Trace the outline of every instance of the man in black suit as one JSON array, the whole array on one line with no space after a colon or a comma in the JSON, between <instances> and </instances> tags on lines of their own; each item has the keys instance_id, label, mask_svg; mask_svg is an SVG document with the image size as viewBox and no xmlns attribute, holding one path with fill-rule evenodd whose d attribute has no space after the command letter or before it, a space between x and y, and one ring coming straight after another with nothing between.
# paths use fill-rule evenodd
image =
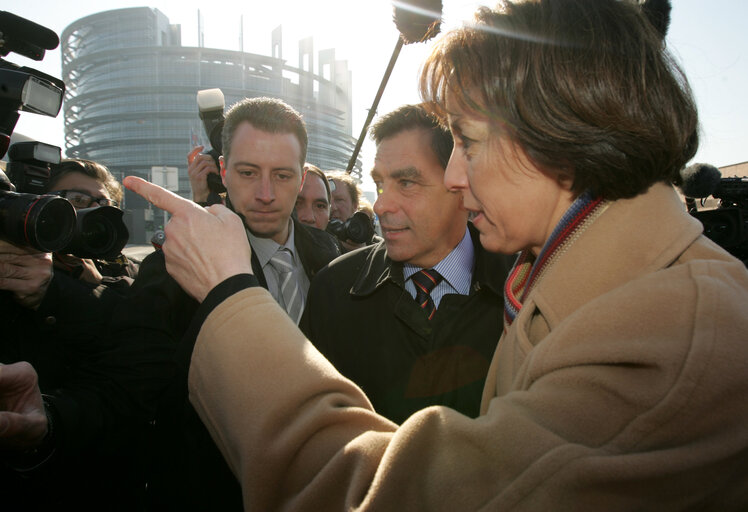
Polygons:
<instances>
[{"instance_id":1,"label":"man in black suit","mask_svg":"<svg viewBox=\"0 0 748 512\"><path fill-rule=\"evenodd\" d=\"M503 284L514 257L488 253L481 245L476 231L470 224L459 194L446 189L443 175L453 147L452 135L419 105L405 105L382 117L371 129L377 148L372 175L378 195L374 208L382 228L383 242L347 253L322 270L311 284L308 305L299 327L340 372L363 388L378 413L400 423L414 412L430 405L447 405L467 415L478 416L484 380L502 328Z\"/></svg>"},{"instance_id":2,"label":"man in black suit","mask_svg":"<svg viewBox=\"0 0 748 512\"><path fill-rule=\"evenodd\" d=\"M155 421L151 478L149 484L151 507L155 510L241 510L241 491L229 469L187 400L186 389L186 368L196 333L190 323L199 304L168 275L162 252L156 251L142 262L139 275L132 287L132 296L115 314L111 324L112 335L118 339L128 339L125 350L141 350L154 355L170 351L176 356L171 367L158 369L146 361L140 374L129 376L134 381L124 384L131 390L138 390L141 404L154 408ZM307 134L301 115L280 100L268 98L244 99L230 108L225 116L220 174L227 191L226 204L243 218L252 250L252 266L256 277L297 323L301 315L310 281L316 272L339 254L336 240L326 232L302 224L292 218L297 195L303 183L307 144Z\"/></svg>"}]
</instances>

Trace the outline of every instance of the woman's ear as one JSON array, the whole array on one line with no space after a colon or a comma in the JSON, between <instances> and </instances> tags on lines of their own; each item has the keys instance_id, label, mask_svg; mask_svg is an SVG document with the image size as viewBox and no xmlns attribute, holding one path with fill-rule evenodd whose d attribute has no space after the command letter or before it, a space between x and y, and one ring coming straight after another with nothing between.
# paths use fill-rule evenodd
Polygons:
<instances>
[{"instance_id":1,"label":"woman's ear","mask_svg":"<svg viewBox=\"0 0 748 512\"><path fill-rule=\"evenodd\" d=\"M567 191L572 189L574 178L573 172L572 172L566 168L562 168L558 173L556 178L559 185L562 188Z\"/></svg>"}]
</instances>

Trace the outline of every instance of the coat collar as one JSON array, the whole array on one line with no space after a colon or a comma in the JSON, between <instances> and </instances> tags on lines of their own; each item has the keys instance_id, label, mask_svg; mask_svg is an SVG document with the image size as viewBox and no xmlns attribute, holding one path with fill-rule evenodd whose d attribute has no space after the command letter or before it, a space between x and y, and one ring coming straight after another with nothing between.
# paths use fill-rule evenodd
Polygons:
<instances>
[{"instance_id":1,"label":"coat collar","mask_svg":"<svg viewBox=\"0 0 748 512\"><path fill-rule=\"evenodd\" d=\"M648 191L633 198L615 201L580 236L557 260L526 299L535 303L552 329L572 313L591 300L625 283L670 265L701 235L702 225L688 214L673 187L661 182L652 186Z\"/></svg>"},{"instance_id":2,"label":"coat collar","mask_svg":"<svg viewBox=\"0 0 748 512\"><path fill-rule=\"evenodd\" d=\"M404 289L403 268L401 263L392 261L387 254L385 242L382 241L374 245L360 250L367 252L364 262L350 290L351 294L355 296L368 296L389 281ZM471 290L476 291L485 286L495 294L501 297L503 292L504 278L509 267L506 256L489 253L483 249L480 243L478 232L470 222L468 227L474 247L475 263L472 280Z\"/></svg>"}]
</instances>

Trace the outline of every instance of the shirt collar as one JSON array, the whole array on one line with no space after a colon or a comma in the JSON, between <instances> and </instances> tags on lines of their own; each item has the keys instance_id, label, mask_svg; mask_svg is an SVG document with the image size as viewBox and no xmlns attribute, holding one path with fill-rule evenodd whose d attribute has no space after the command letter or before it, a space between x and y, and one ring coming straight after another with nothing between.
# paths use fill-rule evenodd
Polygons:
<instances>
[{"instance_id":1,"label":"shirt collar","mask_svg":"<svg viewBox=\"0 0 748 512\"><path fill-rule=\"evenodd\" d=\"M252 233L247 229L247 234L250 244L260 263L263 268L267 265L273 255L277 252L280 247L285 247L291 252L294 262L297 261L295 249L294 236L294 223L289 218L289 233L288 238L285 244L281 245L269 238L264 238L258 237Z\"/></svg>"},{"instance_id":2,"label":"shirt collar","mask_svg":"<svg viewBox=\"0 0 748 512\"><path fill-rule=\"evenodd\" d=\"M471 283L473 270L474 256L474 247L468 230L466 226L465 232L461 240L455 248L443 259L438 264L433 267L458 293L465 295L469 294ZM422 268L407 263L403 265L403 273L405 282L415 273L421 270Z\"/></svg>"}]
</instances>

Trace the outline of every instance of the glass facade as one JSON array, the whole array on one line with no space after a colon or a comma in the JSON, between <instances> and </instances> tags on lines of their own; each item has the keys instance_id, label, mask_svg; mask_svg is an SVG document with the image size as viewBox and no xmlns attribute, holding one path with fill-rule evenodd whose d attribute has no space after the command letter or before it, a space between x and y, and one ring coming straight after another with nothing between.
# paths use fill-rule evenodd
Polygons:
<instances>
[{"instance_id":1,"label":"glass facade","mask_svg":"<svg viewBox=\"0 0 748 512\"><path fill-rule=\"evenodd\" d=\"M170 24L168 18L157 9L138 7L101 12L75 21L63 31L61 39L63 79L68 87L63 107L65 126L66 156L92 159L107 165L119 179L131 174L149 178L153 166L178 167L180 195L191 197L185 157L196 141L208 146L196 101L197 90L220 87L227 107L245 97L271 96L283 99L303 115L309 132L308 161L323 169L345 169L355 144L351 119L351 75L346 62L334 60L334 49L318 52L318 66L324 73L313 73L312 40L300 41L299 62L309 62L309 69L289 67L279 54L271 57L235 51L181 46L181 26ZM131 243L147 243L153 231L162 224L163 213L151 211L145 201L126 191L125 203ZM280 46L280 28L273 32L273 46ZM360 179L360 161L353 173Z\"/></svg>"}]
</instances>

